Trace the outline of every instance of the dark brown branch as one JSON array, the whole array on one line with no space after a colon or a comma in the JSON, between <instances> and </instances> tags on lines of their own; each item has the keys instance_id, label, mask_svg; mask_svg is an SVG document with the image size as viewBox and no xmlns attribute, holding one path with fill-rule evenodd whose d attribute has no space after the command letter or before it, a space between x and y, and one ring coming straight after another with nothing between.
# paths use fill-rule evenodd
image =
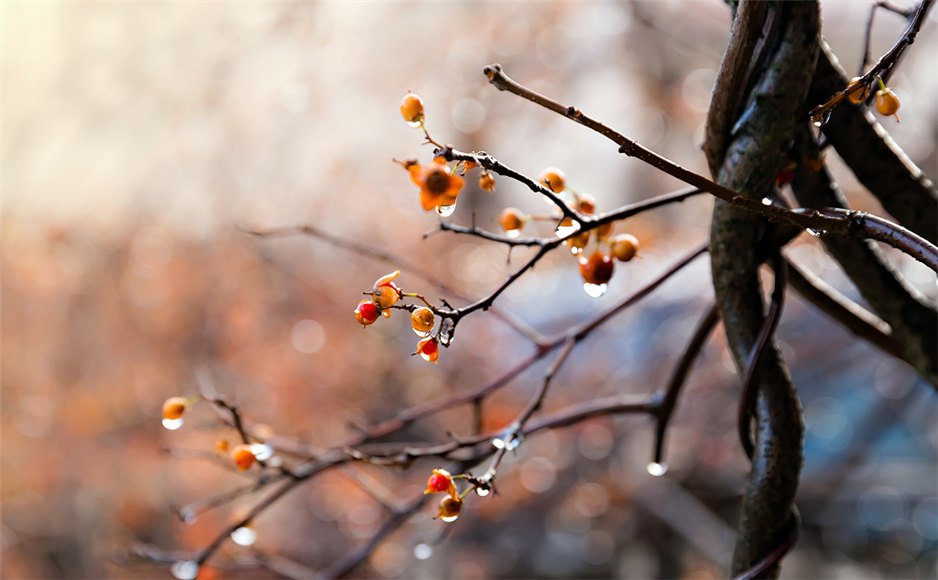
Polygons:
<instances>
[{"instance_id":1,"label":"dark brown branch","mask_svg":"<svg viewBox=\"0 0 938 580\"><path fill-rule=\"evenodd\" d=\"M737 422L738 435L744 451L749 459L753 459L754 447L751 433L752 409L752 402L755 396L756 374L766 349L773 337L781 317L787 280L787 268L780 255L776 254L772 259L775 276L775 283L768 312L751 351L738 407Z\"/></svg>"},{"instance_id":2,"label":"dark brown branch","mask_svg":"<svg viewBox=\"0 0 938 580\"><path fill-rule=\"evenodd\" d=\"M897 342L889 333L889 326L874 315L840 294L819 278L809 273L789 261L787 265L790 285L806 299L849 331L886 353L900 360L905 360L902 350Z\"/></svg>"},{"instance_id":3,"label":"dark brown branch","mask_svg":"<svg viewBox=\"0 0 938 580\"><path fill-rule=\"evenodd\" d=\"M857 178L879 201L885 210L901 224L933 244L938 243L938 188L908 157L888 135L885 130L865 107L850 105L836 108L822 129L827 142L832 145ZM829 47L822 43L822 49L809 98L822 99L847 84L846 76Z\"/></svg>"},{"instance_id":4,"label":"dark brown branch","mask_svg":"<svg viewBox=\"0 0 938 580\"><path fill-rule=\"evenodd\" d=\"M715 305L711 304L696 328L681 358L673 371L660 402L655 411L656 419L656 430L654 454L654 461L659 464L663 462L663 449L665 433L671 417L675 408L678 397L692 366L702 349L707 339L719 321L719 316Z\"/></svg>"},{"instance_id":5,"label":"dark brown branch","mask_svg":"<svg viewBox=\"0 0 938 580\"><path fill-rule=\"evenodd\" d=\"M868 216L836 210L816 211L804 211L788 210L779 206L762 204L761 197L754 198L715 182L689 170L663 157L601 123L587 116L573 106L566 107L514 81L503 72L499 64L486 66L485 73L492 84L500 90L505 90L527 99L589 128L608 138L619 146L619 152L638 159L690 185L701 189L724 201L732 203L775 222L792 224L801 228L841 235L878 239L912 255L938 272L938 248L909 232L891 232L896 226L885 220L872 222Z\"/></svg>"},{"instance_id":6,"label":"dark brown branch","mask_svg":"<svg viewBox=\"0 0 938 580\"><path fill-rule=\"evenodd\" d=\"M910 361L920 374L926 377L934 384L938 384L938 314L916 291L904 284L898 273L888 265L876 246L867 241L837 236L824 236L822 240L828 253L838 262L873 310L890 326L893 339L904 351L903 360ZM801 203L808 206L846 207L846 201L836 188L826 166L814 171L801 165L795 168L792 191ZM803 156L817 157L819 153L806 123L800 127L796 142Z\"/></svg>"}]
</instances>

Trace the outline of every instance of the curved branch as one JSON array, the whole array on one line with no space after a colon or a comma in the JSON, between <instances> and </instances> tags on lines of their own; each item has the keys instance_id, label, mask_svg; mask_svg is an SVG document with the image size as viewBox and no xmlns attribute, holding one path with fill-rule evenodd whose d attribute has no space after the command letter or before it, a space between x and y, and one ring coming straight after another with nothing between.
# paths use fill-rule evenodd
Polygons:
<instances>
[{"instance_id":1,"label":"curved branch","mask_svg":"<svg viewBox=\"0 0 938 580\"><path fill-rule=\"evenodd\" d=\"M741 192L750 203L761 204L786 156L813 72L818 52L819 16L817 2L771 2L766 17L778 19L777 37L765 40L774 49L748 98L739 120L731 119L726 123L736 128L725 152L710 151L709 165L721 167L715 178L723 187ZM756 428L753 461L742 504L732 568L733 574L745 573L785 544L802 462L803 427L798 398L775 340L768 341L752 381L755 391L753 412ZM764 256L765 224L743 204L728 203L722 199L715 203L711 231L711 259L714 288L725 331L740 376L745 376L766 317L758 271ZM729 85L727 79L720 78L714 92L746 90L744 86ZM766 577L778 576L777 561L762 572ZM750 25L761 29L759 21Z\"/></svg>"}]
</instances>

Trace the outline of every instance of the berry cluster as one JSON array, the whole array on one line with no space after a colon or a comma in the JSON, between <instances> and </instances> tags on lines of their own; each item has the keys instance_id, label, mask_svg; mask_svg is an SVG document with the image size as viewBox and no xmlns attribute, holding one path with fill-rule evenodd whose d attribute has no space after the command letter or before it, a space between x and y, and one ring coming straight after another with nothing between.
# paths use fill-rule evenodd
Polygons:
<instances>
[{"instance_id":1,"label":"berry cluster","mask_svg":"<svg viewBox=\"0 0 938 580\"><path fill-rule=\"evenodd\" d=\"M587 231L570 236L565 242L571 253L577 257L585 291L591 296L597 297L603 295L615 269L615 259L626 262L637 256L639 246L637 238L630 234L620 234L612 237L614 222L609 222ZM577 226L569 217L529 215L514 207L504 208L498 219L499 224L508 238L515 238L519 236L523 227L530 221L560 220L556 230L557 236L567 236L577 231ZM567 190L565 173L558 168L548 168L542 172L539 181L555 193L564 194L562 199L581 215L592 216L596 211L596 199L588 194L581 194ZM586 250L592 246L592 251L587 255Z\"/></svg>"},{"instance_id":2,"label":"berry cluster","mask_svg":"<svg viewBox=\"0 0 938 580\"><path fill-rule=\"evenodd\" d=\"M420 355L425 361L437 363L439 354L439 341L437 336L431 336L435 324L436 316L428 302L426 307L402 306L396 306L402 297L413 297L426 301L421 295L412 293L405 293L393 281L400 275L400 271L395 271L378 279L374 284L371 294L371 299L365 299L360 302L354 312L355 318L363 327L371 325L380 317L389 317L392 309L396 307L411 310L411 323L414 333L421 338L417 345L417 349L414 354Z\"/></svg>"}]
</instances>

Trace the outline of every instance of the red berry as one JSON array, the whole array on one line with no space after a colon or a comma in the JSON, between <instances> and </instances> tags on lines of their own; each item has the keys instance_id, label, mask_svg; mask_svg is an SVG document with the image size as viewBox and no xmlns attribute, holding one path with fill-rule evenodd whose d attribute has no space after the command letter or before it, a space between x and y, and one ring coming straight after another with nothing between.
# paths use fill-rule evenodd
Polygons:
<instances>
[{"instance_id":1,"label":"red berry","mask_svg":"<svg viewBox=\"0 0 938 580\"><path fill-rule=\"evenodd\" d=\"M362 300L354 311L356 320L364 326L370 325L376 321L380 314L380 308L373 302L369 300Z\"/></svg>"}]
</instances>

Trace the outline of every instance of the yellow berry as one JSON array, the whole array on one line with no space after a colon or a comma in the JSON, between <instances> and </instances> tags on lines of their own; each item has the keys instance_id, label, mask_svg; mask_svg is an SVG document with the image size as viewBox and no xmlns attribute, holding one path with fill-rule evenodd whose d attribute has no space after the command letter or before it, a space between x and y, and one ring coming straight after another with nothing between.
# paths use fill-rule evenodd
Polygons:
<instances>
[{"instance_id":1,"label":"yellow berry","mask_svg":"<svg viewBox=\"0 0 938 580\"><path fill-rule=\"evenodd\" d=\"M543 184L557 194L565 190L565 175L563 171L557 168L550 167L544 170L539 180Z\"/></svg>"},{"instance_id":2,"label":"yellow berry","mask_svg":"<svg viewBox=\"0 0 938 580\"><path fill-rule=\"evenodd\" d=\"M621 234L613 238L611 246L611 254L617 259L624 262L630 261L637 253L639 246L637 238L630 234Z\"/></svg>"},{"instance_id":3,"label":"yellow berry","mask_svg":"<svg viewBox=\"0 0 938 580\"><path fill-rule=\"evenodd\" d=\"M876 107L879 113L885 116L888 116L896 114L900 107L900 102L898 98L892 90L888 88L877 91L876 97Z\"/></svg>"},{"instance_id":4,"label":"yellow berry","mask_svg":"<svg viewBox=\"0 0 938 580\"><path fill-rule=\"evenodd\" d=\"M424 120L424 107L422 99L417 95L413 93L409 93L402 99L400 107L402 115L406 122L413 125L419 125Z\"/></svg>"},{"instance_id":5,"label":"yellow berry","mask_svg":"<svg viewBox=\"0 0 938 580\"><path fill-rule=\"evenodd\" d=\"M188 400L185 398L176 396L168 398L163 404L162 409L163 418L169 420L175 420L180 418L184 413L188 405Z\"/></svg>"}]
</instances>

